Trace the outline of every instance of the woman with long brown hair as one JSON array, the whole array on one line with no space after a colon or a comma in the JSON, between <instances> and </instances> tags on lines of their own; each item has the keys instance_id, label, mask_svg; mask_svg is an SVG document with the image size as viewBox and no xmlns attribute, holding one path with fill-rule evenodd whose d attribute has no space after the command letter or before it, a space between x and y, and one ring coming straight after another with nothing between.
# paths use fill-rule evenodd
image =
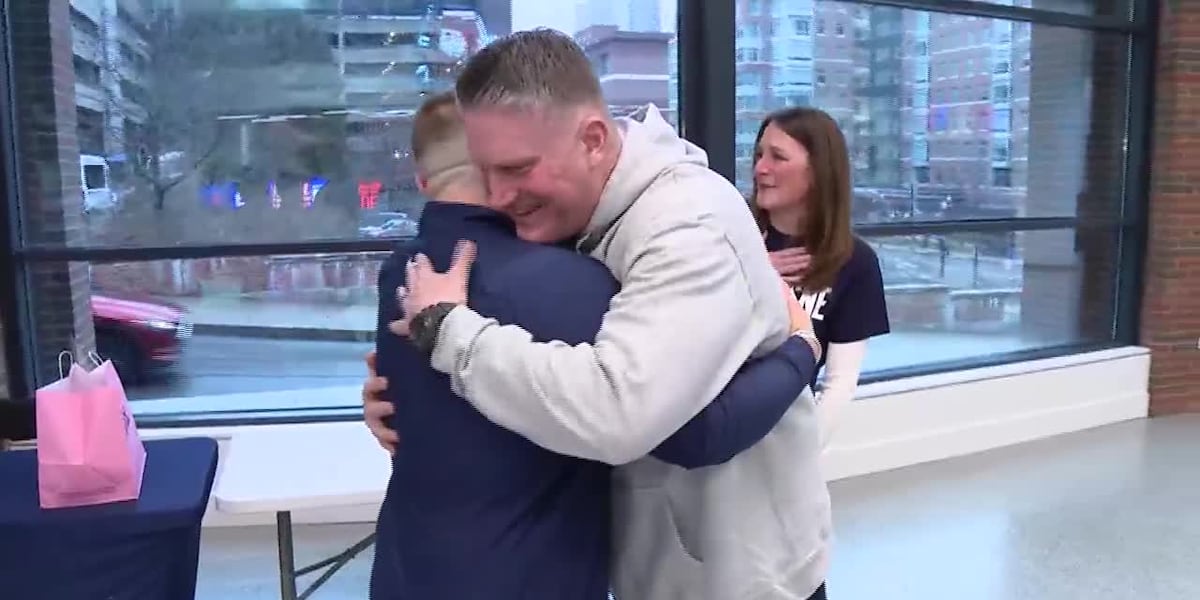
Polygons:
<instances>
[{"instance_id":1,"label":"woman with long brown hair","mask_svg":"<svg viewBox=\"0 0 1200 600\"><path fill-rule=\"evenodd\" d=\"M762 230L774 267L793 288L802 305L809 311L823 350L817 373L824 371L824 387L817 396L823 448L833 434L840 412L854 398L868 339L886 333L890 330L879 263L873 248L851 231L852 192L849 159L845 138L835 120L823 111L805 106L779 110L765 117L756 139L751 207ZM812 383L816 390L817 374Z\"/></svg>"}]
</instances>

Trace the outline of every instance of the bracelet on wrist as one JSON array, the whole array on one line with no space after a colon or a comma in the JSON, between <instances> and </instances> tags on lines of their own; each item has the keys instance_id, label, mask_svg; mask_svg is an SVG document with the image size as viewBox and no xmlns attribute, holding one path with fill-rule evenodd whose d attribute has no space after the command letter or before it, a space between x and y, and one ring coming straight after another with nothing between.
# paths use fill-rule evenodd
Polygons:
<instances>
[{"instance_id":1,"label":"bracelet on wrist","mask_svg":"<svg viewBox=\"0 0 1200 600\"><path fill-rule=\"evenodd\" d=\"M798 330L793 332L792 335L803 339L810 347L813 352L814 358L816 361L820 361L822 353L822 347L818 338L813 330L810 329L806 330Z\"/></svg>"}]
</instances>

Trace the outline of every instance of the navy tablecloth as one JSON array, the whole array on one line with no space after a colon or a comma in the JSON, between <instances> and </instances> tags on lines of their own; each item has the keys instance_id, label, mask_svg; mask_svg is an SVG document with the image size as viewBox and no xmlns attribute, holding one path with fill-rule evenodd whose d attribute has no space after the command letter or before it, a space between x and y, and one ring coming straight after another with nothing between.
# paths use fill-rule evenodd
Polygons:
<instances>
[{"instance_id":1,"label":"navy tablecloth","mask_svg":"<svg viewBox=\"0 0 1200 600\"><path fill-rule=\"evenodd\" d=\"M140 500L81 508L42 510L38 503L36 453L32 451L0 452L0 597L27 600L182 600L194 598L202 516L206 508L216 472L218 444L209 438L146 441L147 459Z\"/></svg>"}]
</instances>

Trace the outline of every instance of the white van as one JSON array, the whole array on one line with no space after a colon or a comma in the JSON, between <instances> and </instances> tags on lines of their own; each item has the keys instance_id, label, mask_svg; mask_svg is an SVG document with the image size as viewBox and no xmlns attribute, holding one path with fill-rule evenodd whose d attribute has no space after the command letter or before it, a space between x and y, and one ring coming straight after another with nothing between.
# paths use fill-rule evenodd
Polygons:
<instances>
[{"instance_id":1,"label":"white van","mask_svg":"<svg viewBox=\"0 0 1200 600\"><path fill-rule=\"evenodd\" d=\"M109 166L106 160L102 157L94 155L80 155L80 167L81 185L83 196L83 207L85 212L108 210L114 208L117 204L117 194L111 189L111 176Z\"/></svg>"}]
</instances>

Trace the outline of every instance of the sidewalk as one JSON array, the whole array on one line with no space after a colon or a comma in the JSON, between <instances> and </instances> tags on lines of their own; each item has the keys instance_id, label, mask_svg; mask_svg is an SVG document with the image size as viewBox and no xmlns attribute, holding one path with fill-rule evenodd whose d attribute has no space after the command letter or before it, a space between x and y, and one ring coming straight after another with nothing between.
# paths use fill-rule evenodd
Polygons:
<instances>
[{"instance_id":1,"label":"sidewalk","mask_svg":"<svg viewBox=\"0 0 1200 600\"><path fill-rule=\"evenodd\" d=\"M291 303L240 298L235 296L211 296L195 298L172 298L171 301L184 307L189 311L196 334L209 335L336 341L373 341L378 307L373 304L352 304L348 305Z\"/></svg>"}]
</instances>

